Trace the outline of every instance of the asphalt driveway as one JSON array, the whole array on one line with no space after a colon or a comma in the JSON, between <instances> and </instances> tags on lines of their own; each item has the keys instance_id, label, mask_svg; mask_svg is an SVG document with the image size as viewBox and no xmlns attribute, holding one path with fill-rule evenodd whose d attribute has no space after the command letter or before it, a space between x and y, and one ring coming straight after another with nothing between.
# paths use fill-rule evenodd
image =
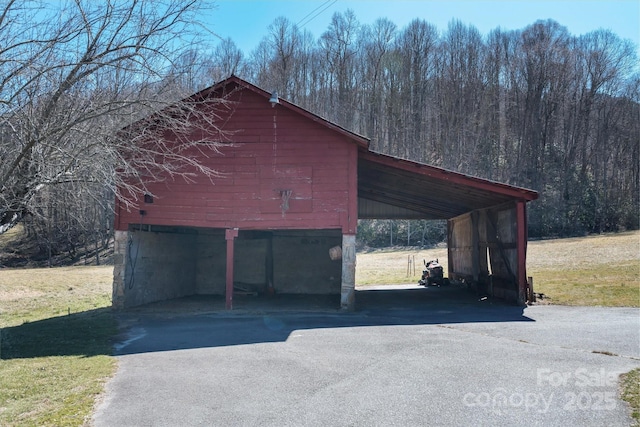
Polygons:
<instances>
[{"instance_id":1,"label":"asphalt driveway","mask_svg":"<svg viewBox=\"0 0 640 427\"><path fill-rule=\"evenodd\" d=\"M515 307L474 300L440 301L436 304L420 304L424 291L403 294L407 300L397 306L390 294L372 294L367 297L380 302L351 313L323 310L241 310L231 313L215 310L182 315L157 311L126 313L122 316L129 330L117 346L119 369L93 419L95 426L304 426L533 426L627 426L631 423L625 403L619 400L618 375L640 366L640 309L548 306Z\"/></svg>"}]
</instances>

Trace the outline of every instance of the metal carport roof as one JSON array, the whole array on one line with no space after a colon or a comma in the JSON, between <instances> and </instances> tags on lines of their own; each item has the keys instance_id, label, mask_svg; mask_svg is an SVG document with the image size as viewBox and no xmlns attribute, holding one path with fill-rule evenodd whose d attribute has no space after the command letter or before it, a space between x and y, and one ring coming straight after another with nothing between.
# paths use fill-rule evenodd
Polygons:
<instances>
[{"instance_id":1,"label":"metal carport roof","mask_svg":"<svg viewBox=\"0 0 640 427\"><path fill-rule=\"evenodd\" d=\"M537 199L538 195L535 191L467 175L432 166L373 152L360 148L358 158L358 219L450 219L468 212L516 201L529 201Z\"/></svg>"}]
</instances>

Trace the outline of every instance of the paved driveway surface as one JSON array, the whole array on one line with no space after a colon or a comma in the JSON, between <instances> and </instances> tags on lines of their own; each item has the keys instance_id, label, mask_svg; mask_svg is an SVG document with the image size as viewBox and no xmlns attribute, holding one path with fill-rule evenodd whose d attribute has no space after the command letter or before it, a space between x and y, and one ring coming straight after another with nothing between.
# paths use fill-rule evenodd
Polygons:
<instances>
[{"instance_id":1,"label":"paved driveway surface","mask_svg":"<svg viewBox=\"0 0 640 427\"><path fill-rule=\"evenodd\" d=\"M513 307L477 302L442 302L436 305L375 305L354 313L285 311L279 312L215 312L170 316L151 313L130 313L122 318L129 323L129 333L118 346L119 369L94 417L95 426L187 426L191 425L248 426L483 426L629 426L627 406L618 398L618 374L640 366L640 310L623 308L590 308L551 306Z\"/></svg>"}]
</instances>

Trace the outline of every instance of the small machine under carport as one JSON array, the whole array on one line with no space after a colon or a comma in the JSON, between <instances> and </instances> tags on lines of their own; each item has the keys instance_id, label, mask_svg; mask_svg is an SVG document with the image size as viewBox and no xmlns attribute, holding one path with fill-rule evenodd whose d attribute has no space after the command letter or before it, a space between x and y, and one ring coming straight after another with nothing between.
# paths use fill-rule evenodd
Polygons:
<instances>
[{"instance_id":1,"label":"small machine under carport","mask_svg":"<svg viewBox=\"0 0 640 427\"><path fill-rule=\"evenodd\" d=\"M450 285L449 279L444 277L443 268L437 259L428 261L423 260L424 267L421 278L418 283L423 286L428 286L437 285L435 286Z\"/></svg>"}]
</instances>

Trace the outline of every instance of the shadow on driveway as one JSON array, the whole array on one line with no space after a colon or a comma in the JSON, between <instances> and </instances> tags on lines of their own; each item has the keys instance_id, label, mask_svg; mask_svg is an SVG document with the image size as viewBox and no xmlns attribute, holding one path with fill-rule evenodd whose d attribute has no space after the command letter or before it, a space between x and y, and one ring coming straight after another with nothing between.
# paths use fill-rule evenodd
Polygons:
<instances>
[{"instance_id":1,"label":"shadow on driveway","mask_svg":"<svg viewBox=\"0 0 640 427\"><path fill-rule=\"evenodd\" d=\"M523 314L524 308L489 299L479 299L471 293L456 287L432 288L387 286L356 290L356 310L352 312L339 311L340 296L312 295L234 296L234 311L225 311L225 299L220 296L194 296L156 303L120 312L105 308L46 319L3 328L0 337L0 359L8 359L76 355L88 357L101 354L111 354L112 343L116 354L127 354L184 349L286 341L293 331L306 329L349 328L373 326L533 321ZM120 325L120 334L113 338L116 333L116 318Z\"/></svg>"},{"instance_id":2,"label":"shadow on driveway","mask_svg":"<svg viewBox=\"0 0 640 427\"><path fill-rule=\"evenodd\" d=\"M356 291L357 309L353 312L339 312L339 296L279 295L268 297L234 296L234 311L224 310L224 299L220 297L190 297L153 304L123 312L119 316L125 331L115 348L118 355L129 354L287 341L293 331L308 329L339 328L354 328L372 326L385 326L493 322L529 322L533 320L523 315L524 308L486 299L479 299L467 292L454 288L416 288L404 289L376 288Z\"/></svg>"}]
</instances>

